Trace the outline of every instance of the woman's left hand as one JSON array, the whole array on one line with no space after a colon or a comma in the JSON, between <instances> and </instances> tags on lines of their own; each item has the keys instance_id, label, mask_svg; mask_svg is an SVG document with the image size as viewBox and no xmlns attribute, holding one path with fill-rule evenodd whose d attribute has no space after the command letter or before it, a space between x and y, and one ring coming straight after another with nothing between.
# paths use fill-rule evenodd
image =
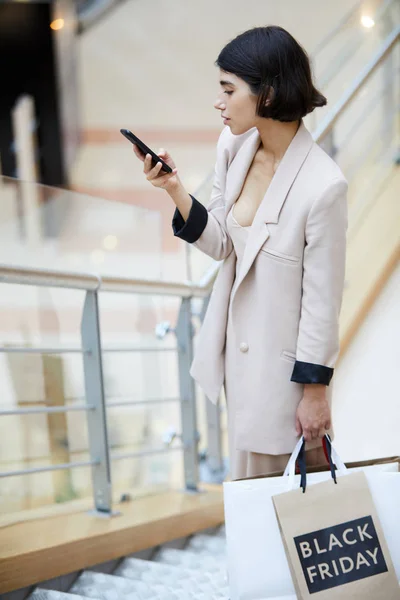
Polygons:
<instances>
[{"instance_id":1,"label":"woman's left hand","mask_svg":"<svg viewBox=\"0 0 400 600\"><path fill-rule=\"evenodd\" d=\"M306 442L322 438L331 426L331 411L326 396L326 386L321 384L305 384L303 397L298 406L296 414L296 430L299 435L303 434Z\"/></svg>"}]
</instances>

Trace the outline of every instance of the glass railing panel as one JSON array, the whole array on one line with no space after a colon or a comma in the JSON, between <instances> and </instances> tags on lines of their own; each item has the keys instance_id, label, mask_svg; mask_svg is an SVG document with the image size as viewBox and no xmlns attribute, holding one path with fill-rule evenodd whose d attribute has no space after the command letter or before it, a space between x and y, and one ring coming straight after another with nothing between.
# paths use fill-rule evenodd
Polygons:
<instances>
[{"instance_id":1,"label":"glass railing panel","mask_svg":"<svg viewBox=\"0 0 400 600\"><path fill-rule=\"evenodd\" d=\"M311 54L313 69L317 86L328 99L328 105L315 111L305 119L306 125L313 130L327 115L358 74L378 50L380 45L400 21L400 4L395 0L373 0L360 2L350 11L347 16L328 37L319 44Z\"/></svg>"},{"instance_id":2,"label":"glass railing panel","mask_svg":"<svg viewBox=\"0 0 400 600\"><path fill-rule=\"evenodd\" d=\"M400 218L398 201L400 129L399 115L400 99L400 46L398 40L398 31L393 30L381 47L382 51L385 46L391 48L376 65L372 74L358 90L340 113L329 136L320 143L334 149L334 157L349 182L348 199L349 225L347 236L346 280L340 321L342 348L347 347L355 331L379 290L388 268L394 260L400 239L398 223Z\"/></svg>"},{"instance_id":3,"label":"glass railing panel","mask_svg":"<svg viewBox=\"0 0 400 600\"><path fill-rule=\"evenodd\" d=\"M179 490L183 490L183 463L181 451L170 451L168 452L155 454L138 458L113 461L112 467L113 485L113 496L115 502L120 501L124 494L128 494L132 500L143 496L147 496L165 491L169 489ZM119 506L115 503L114 507L117 511Z\"/></svg>"},{"instance_id":4,"label":"glass railing panel","mask_svg":"<svg viewBox=\"0 0 400 600\"><path fill-rule=\"evenodd\" d=\"M57 188L53 188L32 182L24 182L4 177L0 181L0 261L4 263L21 264L34 267L51 268L122 276L172 279L169 252L175 256L175 278L183 280L185 268L185 257L181 244L171 245L172 232L170 222L167 228L160 212L135 205L116 202Z\"/></svg>"},{"instance_id":5,"label":"glass railing panel","mask_svg":"<svg viewBox=\"0 0 400 600\"><path fill-rule=\"evenodd\" d=\"M395 49L389 57L381 63L369 80L356 95L335 124L333 136L333 142L336 149L335 160L343 171L349 183L349 214L351 223L360 217L360 206L365 205L378 194L387 179L395 168L398 157L399 139L399 117L400 97L399 78L400 70L398 49Z\"/></svg>"},{"instance_id":6,"label":"glass railing panel","mask_svg":"<svg viewBox=\"0 0 400 600\"><path fill-rule=\"evenodd\" d=\"M33 511L52 506L59 505L61 510L64 502L70 502L72 509L75 501L79 507L86 506L89 511L92 507L92 491L91 468L86 466L73 469L66 469L55 472L49 472L2 478L0 489L0 514L5 523L9 517L11 522L15 522L16 518L20 518L21 511ZM31 461L14 459L9 461L10 470L30 469L36 467L50 467L58 464L49 455L43 456L34 456ZM87 453L69 451L70 461L85 462L90 460ZM27 427L34 422L30 416L27 421ZM25 430L21 428L20 434L26 434ZM2 460L1 470L5 470ZM30 437L25 435L27 443ZM6 416L1 420L9 420ZM43 513L38 511L38 515Z\"/></svg>"},{"instance_id":7,"label":"glass railing panel","mask_svg":"<svg viewBox=\"0 0 400 600\"><path fill-rule=\"evenodd\" d=\"M36 414L0 415L0 471L10 472L90 461L87 412L75 409L86 404L83 356L79 351L81 346L80 331L84 292L22 285L0 284L0 376L2 383L0 411L32 410L36 408L65 407L72 410L55 414ZM156 325L169 320L173 328L177 322L181 298L128 294L104 293L99 296L105 395L114 494L133 493L137 496L173 487L183 488L183 457L180 434L182 430L176 335L172 331L161 340L156 334ZM3 478L0 488L0 512L11 512L91 497L90 467L76 467L55 471ZM24 347L24 353L15 351Z\"/></svg>"},{"instance_id":8,"label":"glass railing panel","mask_svg":"<svg viewBox=\"0 0 400 600\"><path fill-rule=\"evenodd\" d=\"M146 488L150 491L159 485L172 486L178 479L182 486L181 473L182 451L173 449L181 445L180 435L182 430L180 404L179 376L175 334L171 332L162 339L158 339L155 332L158 323L169 321L174 328L179 315L180 299L156 296L105 293L100 295L100 308L103 351L103 367L111 454L122 455L134 453L143 453L161 450L155 454L147 456L143 465L140 458L129 458L111 462L113 483L120 489L134 483L137 489ZM127 405L133 401L137 404Z\"/></svg>"},{"instance_id":9,"label":"glass railing panel","mask_svg":"<svg viewBox=\"0 0 400 600\"><path fill-rule=\"evenodd\" d=\"M87 428L85 412L28 414L34 409L58 408L84 402L84 387L82 355L80 351L80 324L84 295L82 291L43 288L21 285L0 284L0 378L1 384L0 411L24 411L25 414L1 415L0 420L0 470L8 472L55 466L78 460L79 453L87 447ZM0 482L0 511L16 511L76 499L87 492L73 485L73 470L64 470L4 478ZM58 353L59 349L72 351L68 353ZM43 349L43 353L34 352L39 348ZM17 347L25 351L16 353Z\"/></svg>"},{"instance_id":10,"label":"glass railing panel","mask_svg":"<svg viewBox=\"0 0 400 600\"><path fill-rule=\"evenodd\" d=\"M113 485L121 492L135 483L135 493L143 494L178 481L182 488L182 451L175 449L180 445L181 421L175 335L171 333L162 341L155 336L156 324L168 320L174 328L178 318L180 299L145 295L100 293L100 308L104 353L105 392L110 430L111 453L141 456L112 461ZM2 204L0 224L1 238L0 262L35 267L150 279L186 279L186 245L172 235L170 219L167 227L159 213L72 192L2 177L0 184ZM32 348L79 348L84 293L69 290L2 284L1 289L0 346L7 348L21 346ZM14 471L88 459L88 434L85 413L72 411L65 414L2 416L0 452L1 471ZM61 373L56 395L58 404L74 408L85 401L82 355L77 353L68 354L10 353L1 352L0 359L3 380L12 382L0 402L0 410L18 410L22 400L30 408L52 406L55 383L51 379ZM5 478L7 485L0 500L1 510L10 510L8 490L14 490L20 509L83 498L90 492L90 467L84 467L82 479L78 469L65 469L60 480L54 472ZM35 420L37 450L32 447L27 454L11 451L10 430L16 439L24 439L24 419ZM55 446L48 446L53 434L49 424L55 420L63 422L60 457ZM137 400L138 406L111 406ZM16 374L22 371L24 375L22 386ZM204 433L200 443L206 447ZM165 404L155 402L164 397ZM142 463L150 469L142 471ZM28 379L31 371L35 380Z\"/></svg>"}]
</instances>

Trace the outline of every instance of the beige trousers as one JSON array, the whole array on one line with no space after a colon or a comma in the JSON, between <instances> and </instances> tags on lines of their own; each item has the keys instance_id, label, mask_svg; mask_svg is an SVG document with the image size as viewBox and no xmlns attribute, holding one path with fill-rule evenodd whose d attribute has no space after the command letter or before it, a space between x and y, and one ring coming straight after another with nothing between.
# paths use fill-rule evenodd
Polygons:
<instances>
[{"instance_id":1,"label":"beige trousers","mask_svg":"<svg viewBox=\"0 0 400 600\"><path fill-rule=\"evenodd\" d=\"M285 468L290 457L290 454L273 455L263 454L238 450L230 451L230 478L234 480L249 477L255 477L271 473L277 471L283 471ZM326 460L322 446L306 451L306 460L307 466L326 465Z\"/></svg>"}]
</instances>

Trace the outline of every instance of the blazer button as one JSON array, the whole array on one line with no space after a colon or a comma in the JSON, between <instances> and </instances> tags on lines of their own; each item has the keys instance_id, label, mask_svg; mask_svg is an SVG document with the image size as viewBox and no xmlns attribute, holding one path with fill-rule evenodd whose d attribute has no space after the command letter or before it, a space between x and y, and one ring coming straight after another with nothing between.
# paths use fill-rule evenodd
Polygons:
<instances>
[{"instance_id":1,"label":"blazer button","mask_svg":"<svg viewBox=\"0 0 400 600\"><path fill-rule=\"evenodd\" d=\"M249 347L247 343L243 342L241 342L240 345L240 351L244 353L248 351Z\"/></svg>"}]
</instances>

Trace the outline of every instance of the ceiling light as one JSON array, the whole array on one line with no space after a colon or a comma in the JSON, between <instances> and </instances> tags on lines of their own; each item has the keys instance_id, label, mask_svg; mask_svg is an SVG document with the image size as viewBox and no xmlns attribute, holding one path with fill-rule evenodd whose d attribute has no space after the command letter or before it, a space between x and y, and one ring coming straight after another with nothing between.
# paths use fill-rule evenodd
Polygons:
<instances>
[{"instance_id":1,"label":"ceiling light","mask_svg":"<svg viewBox=\"0 0 400 600\"><path fill-rule=\"evenodd\" d=\"M369 29L370 28L374 27L375 23L375 21L370 17L366 15L363 15L361 18L361 23L364 27Z\"/></svg>"},{"instance_id":2,"label":"ceiling light","mask_svg":"<svg viewBox=\"0 0 400 600\"><path fill-rule=\"evenodd\" d=\"M62 29L64 26L64 19L60 18L51 22L50 27L52 29L56 31Z\"/></svg>"}]
</instances>

